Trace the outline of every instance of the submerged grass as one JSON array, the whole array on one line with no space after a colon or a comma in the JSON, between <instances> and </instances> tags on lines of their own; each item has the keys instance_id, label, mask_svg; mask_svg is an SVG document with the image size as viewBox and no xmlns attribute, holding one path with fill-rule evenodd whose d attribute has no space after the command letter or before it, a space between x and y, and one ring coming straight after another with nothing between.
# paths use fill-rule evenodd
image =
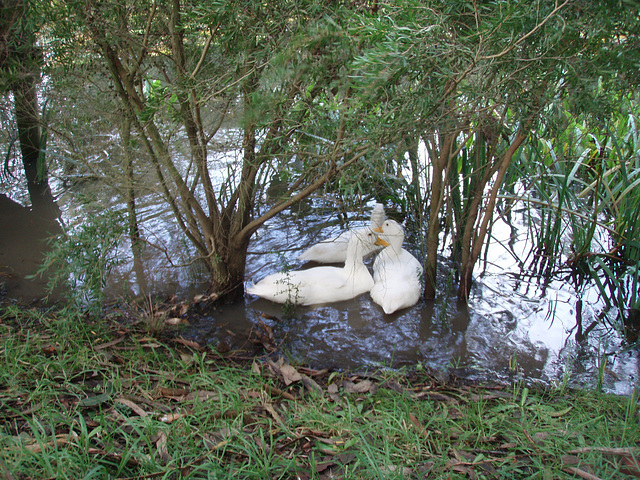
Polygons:
<instances>
[{"instance_id":1,"label":"submerged grass","mask_svg":"<svg viewBox=\"0 0 640 480\"><path fill-rule=\"evenodd\" d=\"M640 475L640 433L636 395L627 398L586 391L533 389L522 385L476 385L456 378L444 383L424 373L376 371L365 374L311 370L265 356L241 359L237 351L224 356L212 350L187 348L183 343L151 337L143 330L108 321L93 322L64 312L44 314L5 309L0 325L3 342L0 348L0 479L50 478L244 478L354 479L435 478L620 478Z\"/></svg>"}]
</instances>

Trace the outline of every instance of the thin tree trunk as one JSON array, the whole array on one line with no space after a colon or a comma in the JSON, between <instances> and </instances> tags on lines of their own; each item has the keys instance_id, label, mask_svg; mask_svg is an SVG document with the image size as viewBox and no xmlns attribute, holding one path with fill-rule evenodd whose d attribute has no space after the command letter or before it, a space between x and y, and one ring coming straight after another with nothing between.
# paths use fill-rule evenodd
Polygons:
<instances>
[{"instance_id":1,"label":"thin tree trunk","mask_svg":"<svg viewBox=\"0 0 640 480\"><path fill-rule=\"evenodd\" d=\"M34 187L42 183L44 178L43 172L39 172L38 160L40 155L40 141L41 133L40 128L36 90L34 82L26 79L13 89L15 102L15 113L18 130L24 169L30 193Z\"/></svg>"},{"instance_id":2,"label":"thin tree trunk","mask_svg":"<svg viewBox=\"0 0 640 480\"><path fill-rule=\"evenodd\" d=\"M0 21L0 68L8 70L8 77L12 79L9 87L14 97L14 108L25 175L33 209L50 208L53 203L53 198L47 181L46 168L41 142L40 108L38 103L37 88L40 78L40 70L42 62L42 54L36 45L36 38L33 30L34 26L25 18L26 6L24 2L12 0L2 4L3 17Z\"/></svg>"},{"instance_id":3,"label":"thin tree trunk","mask_svg":"<svg viewBox=\"0 0 640 480\"><path fill-rule=\"evenodd\" d=\"M439 213L442 203L445 185L444 182L444 173L447 166L450 161L450 156L451 152L457 132L444 133L444 141L438 158L434 161L431 185L431 192L429 209L428 226L426 241L425 280L425 285L424 294L425 298L430 300L435 299L436 293L437 263L437 252L439 244Z\"/></svg>"},{"instance_id":4,"label":"thin tree trunk","mask_svg":"<svg viewBox=\"0 0 640 480\"><path fill-rule=\"evenodd\" d=\"M419 157L418 153L419 141L417 137L413 137L407 136L405 139L406 148L409 158L412 174L410 188L413 194L414 207L417 213L418 218L422 220L423 214L423 207L422 194L420 188L420 171L418 159Z\"/></svg>"},{"instance_id":5,"label":"thin tree trunk","mask_svg":"<svg viewBox=\"0 0 640 480\"><path fill-rule=\"evenodd\" d=\"M142 257L142 248L143 246L139 226L137 219L136 204L136 197L134 183L134 176L133 155L131 149L131 121L129 117L125 115L121 125L122 139L124 154L126 177L127 177L126 196L128 219L128 227L133 257L133 269L135 273L138 286L142 295L148 294L148 285L147 278Z\"/></svg>"},{"instance_id":6,"label":"thin tree trunk","mask_svg":"<svg viewBox=\"0 0 640 480\"><path fill-rule=\"evenodd\" d=\"M125 114L121 128L123 148L124 153L125 169L127 179L126 194L127 209L128 215L129 234L134 248L139 247L140 243L140 233L137 220L136 207L136 200L134 184L134 179L133 158L131 150L131 121Z\"/></svg>"},{"instance_id":7,"label":"thin tree trunk","mask_svg":"<svg viewBox=\"0 0 640 480\"><path fill-rule=\"evenodd\" d=\"M487 204L482 213L481 223L472 242L470 250L462 265L462 270L461 279L458 291L458 301L465 303L468 301L473 277L473 269L480 255L489 227L489 222L492 217L495 206L497 196L507 170L514 155L518 149L527 137L528 131L520 130L503 156L498 169L497 176L493 184Z\"/></svg>"},{"instance_id":8,"label":"thin tree trunk","mask_svg":"<svg viewBox=\"0 0 640 480\"><path fill-rule=\"evenodd\" d=\"M45 156L41 149L41 133L38 101L36 91L37 78L28 75L24 82L16 86L13 91L14 96L16 121L19 135L20 146L27 186L33 210L51 219L60 217L60 210L55 202L48 182L45 161Z\"/></svg>"}]
</instances>

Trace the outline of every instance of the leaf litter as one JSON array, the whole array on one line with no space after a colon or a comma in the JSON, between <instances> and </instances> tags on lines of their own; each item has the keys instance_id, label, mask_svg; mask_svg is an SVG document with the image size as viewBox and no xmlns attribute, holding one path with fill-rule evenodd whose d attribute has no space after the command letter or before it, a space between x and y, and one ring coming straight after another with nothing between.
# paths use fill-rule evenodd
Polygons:
<instances>
[{"instance_id":1,"label":"leaf litter","mask_svg":"<svg viewBox=\"0 0 640 480\"><path fill-rule=\"evenodd\" d=\"M319 370L289 363L275 351L271 330L261 327L247 343L264 348L261 354L235 350L224 354L180 337L158 340L123 328L89 349L102 361L95 363L91 371L65 372L53 387L59 415L47 417L24 381L20 389L2 384L1 392L3 431L0 467L15 464L24 450L35 456L66 449L81 450L99 464L120 464L121 478L146 478L150 473L141 466L150 462L157 471L186 477L214 457L220 465L233 471L249 460L252 448L275 461L293 478L309 479L349 478L365 466L386 477L401 478L449 477L458 475L469 478L498 478L503 470L530 474L541 468L554 468L582 478L598 479L604 466L621 474L640 478L640 447L584 445L559 454L549 453L549 444L583 435L563 429L563 419L573 411L574 405L554 405L552 399L539 408L526 408L508 385L476 385L456 376L445 382L424 372L395 375L383 370L354 373ZM143 362L130 352L153 350L183 363L183 370L168 371L161 363ZM398 431L383 423L385 403L389 400L410 406L411 410L396 409ZM220 378L224 369L240 369L247 377L247 382L230 387ZM378 457L367 453L383 442L392 443L399 453ZM491 436L464 429L466 424L481 421L494 425ZM106 426L115 432L107 441L101 433L87 436L79 426L97 433ZM469 420L476 403L485 406L481 418ZM65 356L63 348L46 337L47 345L56 345L51 356ZM187 440L198 455L186 455L179 449ZM139 445L141 456L131 457L130 445ZM42 431L34 431L34 424L49 425ZM10 478L29 478L15 474Z\"/></svg>"}]
</instances>

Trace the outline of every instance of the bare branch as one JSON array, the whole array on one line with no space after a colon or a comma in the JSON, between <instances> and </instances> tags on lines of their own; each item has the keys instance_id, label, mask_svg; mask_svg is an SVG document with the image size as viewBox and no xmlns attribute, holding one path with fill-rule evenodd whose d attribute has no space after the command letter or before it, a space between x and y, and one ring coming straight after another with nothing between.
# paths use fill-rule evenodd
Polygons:
<instances>
[{"instance_id":1,"label":"bare branch","mask_svg":"<svg viewBox=\"0 0 640 480\"><path fill-rule=\"evenodd\" d=\"M145 32L142 44L136 64L134 70L135 72L139 71L140 66L141 66L148 51L148 43L151 26L156 13L157 5L157 1L154 0L152 8L147 20L147 23L145 28Z\"/></svg>"},{"instance_id":2,"label":"bare branch","mask_svg":"<svg viewBox=\"0 0 640 480\"><path fill-rule=\"evenodd\" d=\"M212 41L216 32L219 28L221 24L218 24L207 39L202 51L200 58L196 66L190 76L194 78L197 76L201 69L207 54Z\"/></svg>"}]
</instances>

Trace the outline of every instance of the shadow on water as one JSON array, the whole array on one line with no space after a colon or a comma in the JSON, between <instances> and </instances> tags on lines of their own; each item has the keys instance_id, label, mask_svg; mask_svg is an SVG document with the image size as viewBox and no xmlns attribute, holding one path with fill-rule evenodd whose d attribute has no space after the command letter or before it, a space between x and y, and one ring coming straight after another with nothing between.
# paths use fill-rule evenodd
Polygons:
<instances>
[{"instance_id":1,"label":"shadow on water","mask_svg":"<svg viewBox=\"0 0 640 480\"><path fill-rule=\"evenodd\" d=\"M443 323L436 320L435 303L422 301L413 307L388 315L366 295L361 295L354 300L310 307L298 307L293 317L283 319L283 313L279 306L262 299L247 301L247 311L252 316L261 315L270 318L278 318L278 336L288 353L298 360L307 362L318 368L325 366L352 369L370 365L376 365L396 368L417 363L436 368L445 365L456 363L458 358L466 356L463 338L469 323L469 317L466 312L453 309L446 314L447 321Z\"/></svg>"},{"instance_id":2,"label":"shadow on water","mask_svg":"<svg viewBox=\"0 0 640 480\"><path fill-rule=\"evenodd\" d=\"M7 297L21 300L28 303L41 299L47 295L46 287L47 279L41 276L31 277L37 272L47 248L47 240L61 232L61 227L59 221L59 210L52 200L48 203L40 202L31 208L23 206L0 193L0 279L1 297ZM49 299L54 300L62 293L57 291Z\"/></svg>"}]
</instances>

